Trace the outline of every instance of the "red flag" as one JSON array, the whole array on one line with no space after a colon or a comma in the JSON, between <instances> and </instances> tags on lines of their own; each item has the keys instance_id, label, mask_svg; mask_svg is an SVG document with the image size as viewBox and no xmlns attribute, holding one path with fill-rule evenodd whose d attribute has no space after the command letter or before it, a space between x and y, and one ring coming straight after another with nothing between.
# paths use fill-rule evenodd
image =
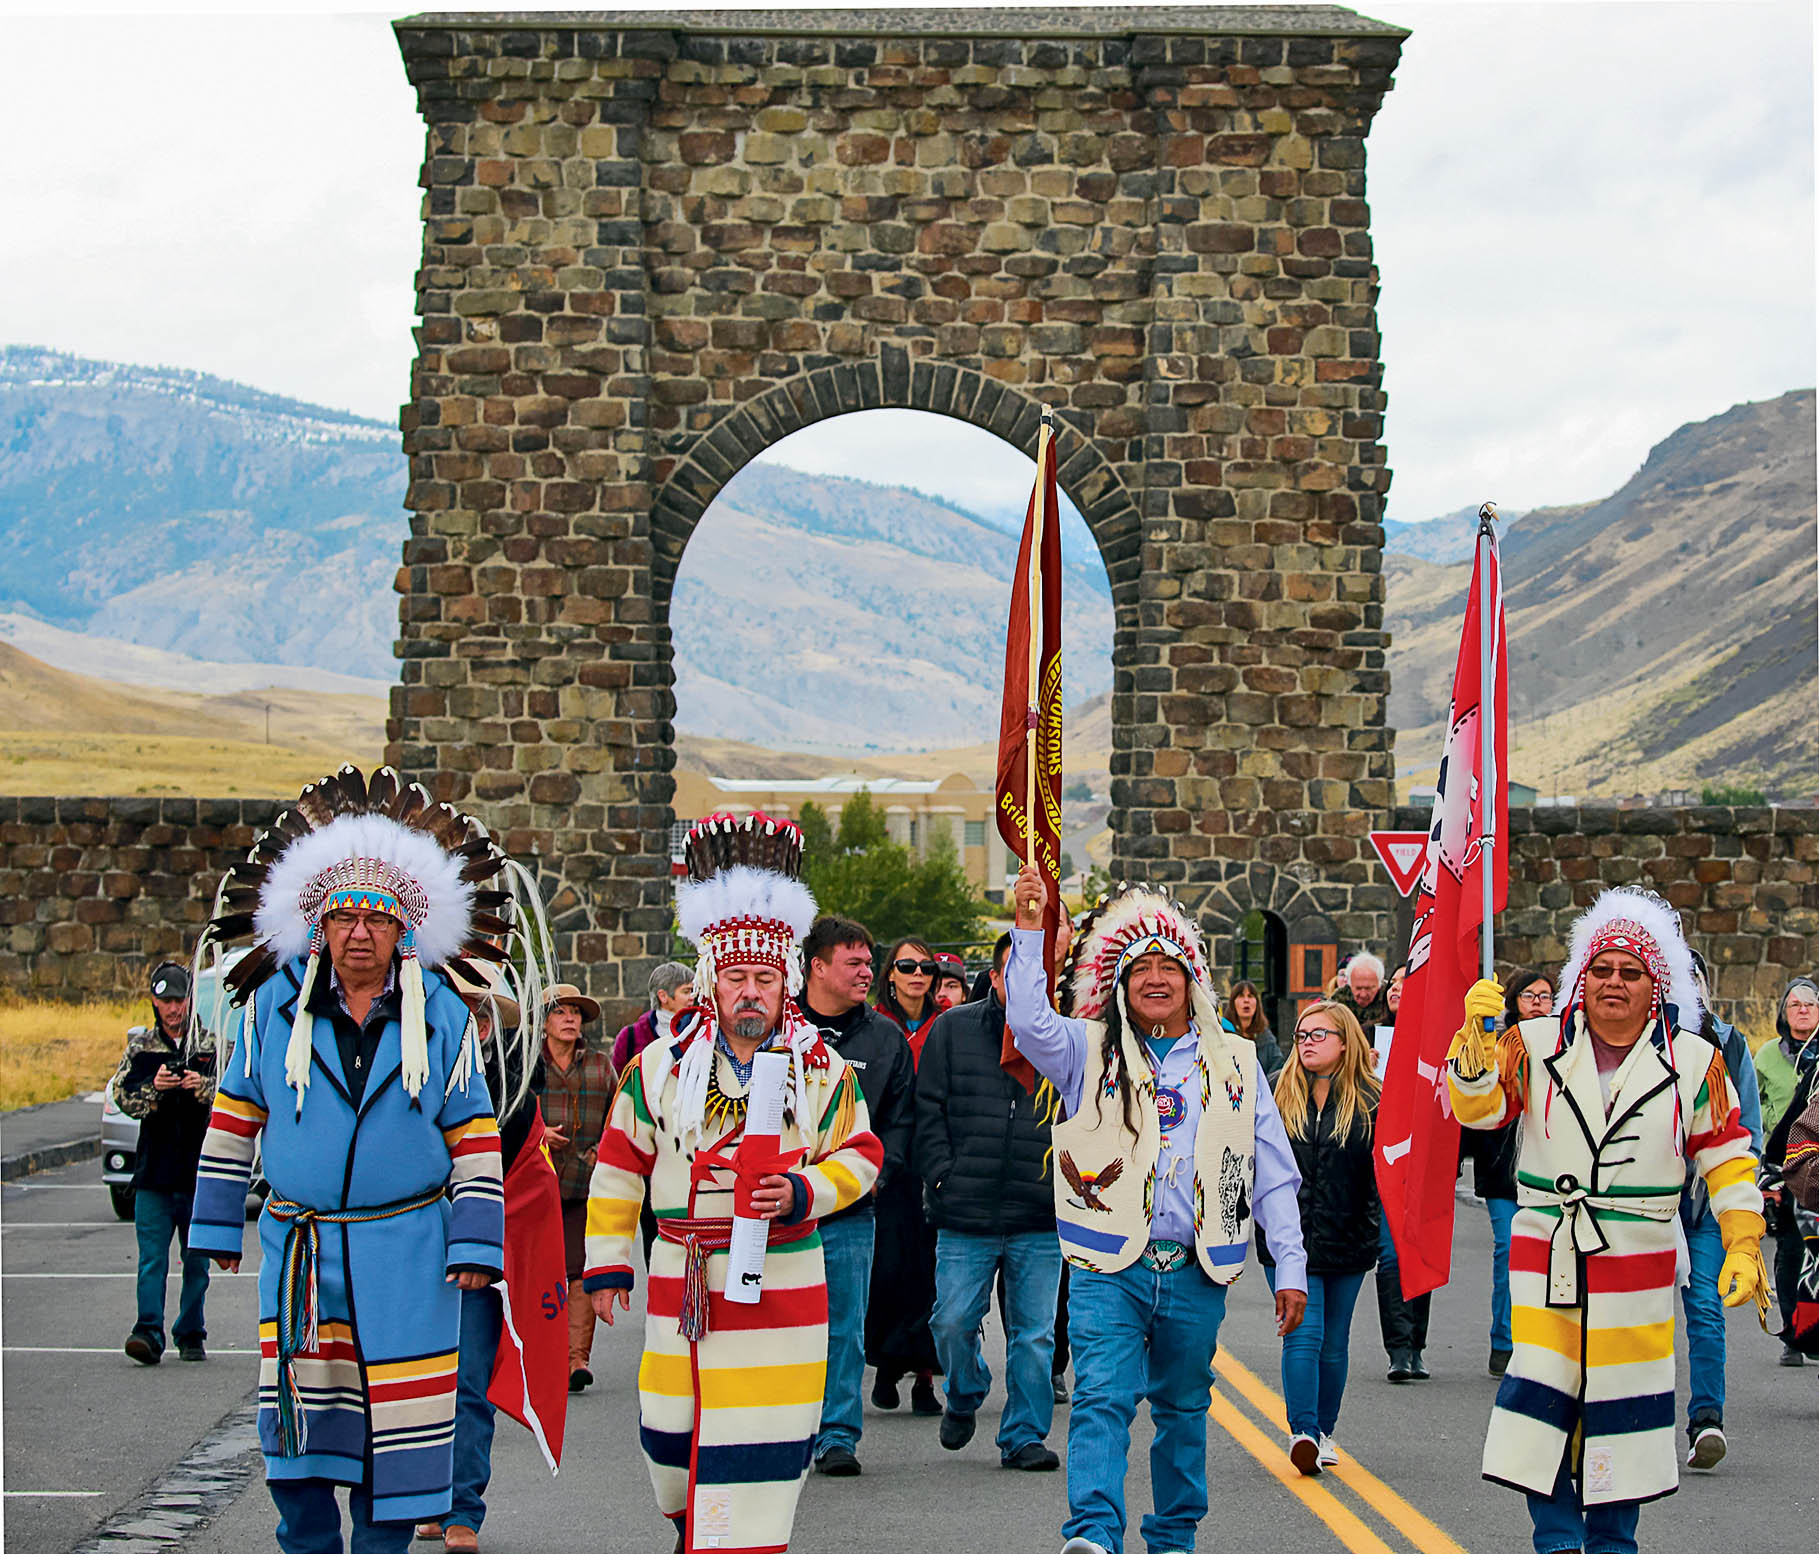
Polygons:
<instances>
[{"instance_id":1,"label":"red flag","mask_svg":"<svg viewBox=\"0 0 1819 1554\"><path fill-rule=\"evenodd\" d=\"M489 1401L530 1430L553 1471L558 1467L564 1438L568 1387L568 1340L566 1267L559 1190L539 1106L529 1134L505 1178L505 1279L496 1286L504 1307L504 1321L488 1392Z\"/></svg>"},{"instance_id":2,"label":"red flag","mask_svg":"<svg viewBox=\"0 0 1819 1554\"><path fill-rule=\"evenodd\" d=\"M1026 512L1009 613L996 787L997 828L1014 855L1041 868L1051 883L1044 921L1044 958L1052 997L1055 976L1054 947L1060 912L1060 803L1062 732L1061 561L1055 451L1051 424L1045 411L1038 447L1037 475ZM1014 1047L1012 1031L1005 1029L1000 1065L1033 1093L1037 1083L1034 1068ZM1039 623L1032 644L1032 617ZM1034 734L1033 762L1029 735Z\"/></svg>"},{"instance_id":3,"label":"red flag","mask_svg":"<svg viewBox=\"0 0 1819 1554\"><path fill-rule=\"evenodd\" d=\"M1481 601L1488 596L1493 614L1494 688L1489 720L1494 756L1492 877L1493 912L1503 909L1507 896L1507 683L1504 616L1499 563L1494 537L1489 547L1480 546L1458 656L1433 813L1416 903L1406 975L1376 1126L1376 1174L1386 1222L1396 1245L1404 1294L1409 1299L1449 1282L1459 1138L1445 1086L1445 1056L1462 1019L1463 995L1481 971L1485 797L1480 791L1480 750L1485 731L1481 665Z\"/></svg>"}]
</instances>

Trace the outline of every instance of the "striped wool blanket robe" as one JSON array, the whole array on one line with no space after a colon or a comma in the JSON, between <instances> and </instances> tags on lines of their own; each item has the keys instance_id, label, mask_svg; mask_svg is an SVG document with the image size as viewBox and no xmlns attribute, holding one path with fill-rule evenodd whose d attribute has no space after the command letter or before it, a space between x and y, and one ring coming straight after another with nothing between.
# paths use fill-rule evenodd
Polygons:
<instances>
[{"instance_id":1,"label":"striped wool blanket robe","mask_svg":"<svg viewBox=\"0 0 1819 1554\"><path fill-rule=\"evenodd\" d=\"M503 1194L498 1133L483 1076L461 1062L469 1011L438 975L424 973L430 1076L414 1102L400 1083L400 1023L388 1021L358 1110L351 1104L331 1019L315 1020L312 1076L300 1114L283 1070L304 962L300 958L272 977L253 996L253 1035L239 1040L224 1067L199 1166L190 1247L218 1258L241 1256L244 1197L257 1138L263 1130L263 1169L273 1195L260 1219L260 1437L269 1479L319 1478L354 1485L371 1473L374 1520L428 1520L449 1508L460 1300L445 1274L459 1265L502 1270ZM320 1223L316 1264L316 1344L292 1361L293 1401L301 1405L302 1452L286 1454L279 1360L279 1323L289 1221L273 1208L289 1204L316 1211L381 1210L423 1200L424 1205L357 1223Z\"/></svg>"},{"instance_id":2,"label":"striped wool blanket robe","mask_svg":"<svg viewBox=\"0 0 1819 1554\"><path fill-rule=\"evenodd\" d=\"M873 1186L883 1157L853 1072L837 1054L817 1041L807 1068L814 1129L806 1134L792 1115L786 1119L782 1148L802 1152L793 1227L779 1222L766 1259L761 1300L753 1306L724 1301L725 1252L707 1254L707 1331L693 1342L678 1330L685 1299L686 1254L682 1245L661 1238L653 1244L640 1376L641 1439L660 1511L682 1530L684 1549L759 1554L787 1549L797 1500L808 1470L824 1394L827 1342L827 1301L821 1241L809 1224L855 1202ZM589 1189L584 1285L589 1291L632 1288L631 1247L648 1178L651 1206L660 1222L727 1220L733 1207L732 1171L703 1157L729 1161L744 1132L739 1118L716 1113L711 1095L706 1135L685 1140L675 1133L678 1043L655 1042L621 1076ZM724 1053L716 1053L716 1089L736 1107L746 1091Z\"/></svg>"},{"instance_id":3,"label":"striped wool blanket robe","mask_svg":"<svg viewBox=\"0 0 1819 1554\"><path fill-rule=\"evenodd\" d=\"M1753 1155L1719 1050L1692 1030L1640 1039L1611 1079L1611 1103L1605 1104L1589 1035L1577 1010L1571 1038L1560 1051L1561 1027L1555 1019L1530 1020L1502 1034L1493 1071L1467 1082L1449 1061L1448 1081L1454 1113L1466 1128L1522 1128L1510 1266L1514 1356L1497 1395L1483 1456L1484 1477L1521 1490L1549 1496L1576 1427L1583 1429L1583 1447L1572 1464L1586 1505L1646 1501L1677 1488L1674 1334L1676 1218L1689 1158L1708 1186L1715 1215L1761 1211Z\"/></svg>"}]
</instances>

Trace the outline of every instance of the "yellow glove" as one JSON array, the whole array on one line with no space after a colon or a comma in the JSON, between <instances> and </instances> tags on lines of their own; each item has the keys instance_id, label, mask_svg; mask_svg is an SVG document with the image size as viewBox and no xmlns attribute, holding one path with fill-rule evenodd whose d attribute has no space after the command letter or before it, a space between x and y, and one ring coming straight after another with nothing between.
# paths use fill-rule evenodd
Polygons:
<instances>
[{"instance_id":1,"label":"yellow glove","mask_svg":"<svg viewBox=\"0 0 1819 1554\"><path fill-rule=\"evenodd\" d=\"M1762 1215L1745 1209L1723 1211L1718 1216L1721 1240L1727 1252L1717 1279L1718 1290L1725 1306L1732 1307L1754 1299L1766 1329L1768 1306L1768 1276L1760 1251L1760 1241L1766 1227Z\"/></svg>"},{"instance_id":2,"label":"yellow glove","mask_svg":"<svg viewBox=\"0 0 1819 1554\"><path fill-rule=\"evenodd\" d=\"M1506 995L1501 984L1493 978L1476 981L1467 991L1464 998L1465 1021L1453 1040L1447 1056L1462 1080L1471 1081L1479 1078L1495 1065L1490 1043L1486 1040L1483 1021L1503 1013Z\"/></svg>"}]
</instances>

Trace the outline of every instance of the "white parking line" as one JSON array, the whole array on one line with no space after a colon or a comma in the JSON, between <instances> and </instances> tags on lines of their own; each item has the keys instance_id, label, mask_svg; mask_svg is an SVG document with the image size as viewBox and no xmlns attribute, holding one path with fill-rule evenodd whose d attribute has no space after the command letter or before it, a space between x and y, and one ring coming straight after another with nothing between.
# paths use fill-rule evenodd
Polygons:
<instances>
[{"instance_id":1,"label":"white parking line","mask_svg":"<svg viewBox=\"0 0 1819 1554\"><path fill-rule=\"evenodd\" d=\"M97 1491L28 1491L8 1490L3 1492L6 1498L20 1497L29 1498L91 1498L104 1496L105 1492Z\"/></svg>"},{"instance_id":2,"label":"white parking line","mask_svg":"<svg viewBox=\"0 0 1819 1554\"><path fill-rule=\"evenodd\" d=\"M98 1228L125 1228L128 1222L112 1220L89 1222L20 1222L0 1224L0 1231L51 1229Z\"/></svg>"}]
</instances>

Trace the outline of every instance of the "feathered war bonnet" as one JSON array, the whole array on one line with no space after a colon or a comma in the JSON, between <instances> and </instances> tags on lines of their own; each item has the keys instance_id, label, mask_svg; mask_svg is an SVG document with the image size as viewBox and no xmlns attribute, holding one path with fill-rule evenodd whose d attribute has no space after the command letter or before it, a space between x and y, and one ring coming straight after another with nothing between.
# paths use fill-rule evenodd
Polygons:
<instances>
[{"instance_id":1,"label":"feathered war bonnet","mask_svg":"<svg viewBox=\"0 0 1819 1554\"><path fill-rule=\"evenodd\" d=\"M767 966L779 971L786 990L781 1024L791 1053L797 1117L803 1128L811 1126L804 1064L820 1046L817 1033L794 1013L793 1000L804 984L799 948L817 914L815 899L800 880L803 835L796 824L755 812L742 818L720 813L694 823L683 845L687 877L676 892L679 928L699 951L692 990L706 1013L685 1046L679 1068L678 1121L683 1134L702 1129L717 1030L715 987L720 970L740 966Z\"/></svg>"},{"instance_id":2,"label":"feathered war bonnet","mask_svg":"<svg viewBox=\"0 0 1819 1554\"><path fill-rule=\"evenodd\" d=\"M1145 1033L1131 1019L1124 983L1125 972L1139 956L1160 951L1181 965L1188 979L1190 1006L1202 1032L1218 1032L1218 1004L1212 990L1202 938L1190 915L1178 903L1152 890L1126 885L1098 905L1070 951L1072 1014L1081 1019L1102 1021L1115 997L1122 1024L1140 1037Z\"/></svg>"},{"instance_id":3,"label":"feathered war bonnet","mask_svg":"<svg viewBox=\"0 0 1819 1554\"><path fill-rule=\"evenodd\" d=\"M211 948L218 963L224 946L250 936L259 942L223 976L236 1005L246 1005L246 1062L251 1065L254 991L288 962L306 957L286 1054L285 1074L301 1111L310 1073L314 1020L309 1008L325 947L324 919L335 910L356 909L382 913L400 922L401 1082L414 1101L429 1076L424 969L457 971L473 982L484 981L474 963L491 962L527 1012L539 1009L541 984L550 977L551 941L534 881L493 843L483 826L386 766L368 778L348 764L303 790L222 879L212 918L196 948L196 965ZM475 1059L469 1040L449 1084L467 1082ZM522 1022L516 1039L527 1045L540 1039L534 1015Z\"/></svg>"}]
</instances>

